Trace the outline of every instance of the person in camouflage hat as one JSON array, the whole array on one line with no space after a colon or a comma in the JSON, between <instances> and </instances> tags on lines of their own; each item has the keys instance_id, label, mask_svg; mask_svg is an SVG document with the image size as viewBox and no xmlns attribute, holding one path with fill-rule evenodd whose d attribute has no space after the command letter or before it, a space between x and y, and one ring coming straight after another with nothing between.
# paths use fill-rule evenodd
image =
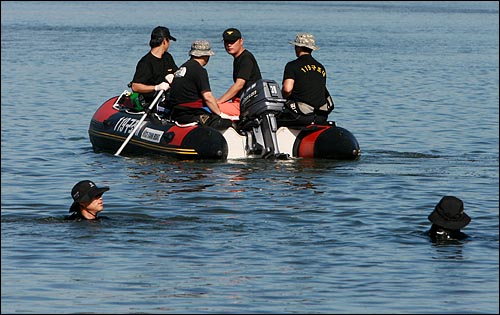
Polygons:
<instances>
[{"instance_id":1,"label":"person in camouflage hat","mask_svg":"<svg viewBox=\"0 0 500 315\"><path fill-rule=\"evenodd\" d=\"M325 67L312 56L312 51L320 49L316 45L314 35L307 33L300 33L296 35L294 42L288 42L294 46L295 50L296 59L287 63L284 70L282 86L282 96L287 99L284 111L277 118L279 126L318 124L327 124L328 115L333 109L334 105L326 86L327 73Z\"/></svg>"},{"instance_id":2,"label":"person in camouflage hat","mask_svg":"<svg viewBox=\"0 0 500 315\"><path fill-rule=\"evenodd\" d=\"M221 117L222 113L213 94L212 94L207 70L204 68L208 63L211 56L215 55L208 40L195 40L192 43L189 53L190 59L183 64L175 74L171 86L170 94L171 118L181 124L187 124L195 122L203 125L207 125L219 129L225 129L232 125L232 121Z\"/></svg>"}]
</instances>

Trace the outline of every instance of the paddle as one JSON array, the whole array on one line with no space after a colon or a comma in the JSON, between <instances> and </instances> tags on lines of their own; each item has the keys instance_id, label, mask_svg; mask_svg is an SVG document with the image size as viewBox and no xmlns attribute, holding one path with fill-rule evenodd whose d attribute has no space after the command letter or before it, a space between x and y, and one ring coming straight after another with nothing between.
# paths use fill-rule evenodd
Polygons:
<instances>
[{"instance_id":1,"label":"paddle","mask_svg":"<svg viewBox=\"0 0 500 315\"><path fill-rule=\"evenodd\" d=\"M134 128L122 145L115 154L115 156L119 156L121 152L127 144L145 119L147 115L153 108L158 102L164 92L164 90L160 90L159 92L144 114ZM174 76L173 74L168 74L165 78L168 83L172 83Z\"/></svg>"},{"instance_id":2,"label":"paddle","mask_svg":"<svg viewBox=\"0 0 500 315\"><path fill-rule=\"evenodd\" d=\"M119 156L121 152L128 143L134 134L140 126L145 119L147 115L153 108L159 100L160 98L163 94L164 90L160 90L159 92L153 101L139 121L135 126L133 130L129 134L127 138L115 154L115 156Z\"/></svg>"},{"instance_id":3,"label":"paddle","mask_svg":"<svg viewBox=\"0 0 500 315\"><path fill-rule=\"evenodd\" d=\"M114 155L119 156L122 151L130 140L135 135L133 134L137 131L148 114L158 102L163 94L164 90L160 90L160 91L156 96L154 100L151 103L148 108L142 116L138 123L137 123L132 131L125 140L122 145ZM169 83L167 84L171 84L174 79L174 75L172 74L167 74L164 79Z\"/></svg>"}]
</instances>

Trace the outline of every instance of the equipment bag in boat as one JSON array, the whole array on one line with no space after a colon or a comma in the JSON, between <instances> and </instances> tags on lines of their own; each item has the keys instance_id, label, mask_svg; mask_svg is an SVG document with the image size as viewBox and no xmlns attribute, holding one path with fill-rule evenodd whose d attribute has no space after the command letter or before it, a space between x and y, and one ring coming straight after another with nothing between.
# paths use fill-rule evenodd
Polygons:
<instances>
[{"instance_id":1,"label":"equipment bag in boat","mask_svg":"<svg viewBox=\"0 0 500 315\"><path fill-rule=\"evenodd\" d=\"M142 94L140 94L136 92L130 94L130 99L133 107L132 108L137 111L143 111L147 106L146 102Z\"/></svg>"}]
</instances>

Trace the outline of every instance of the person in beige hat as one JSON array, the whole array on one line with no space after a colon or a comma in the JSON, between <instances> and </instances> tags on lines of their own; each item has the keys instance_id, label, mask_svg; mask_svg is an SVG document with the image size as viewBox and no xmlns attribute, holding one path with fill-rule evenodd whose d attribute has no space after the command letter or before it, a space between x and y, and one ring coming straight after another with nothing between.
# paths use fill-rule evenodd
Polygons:
<instances>
[{"instance_id":1,"label":"person in beige hat","mask_svg":"<svg viewBox=\"0 0 500 315\"><path fill-rule=\"evenodd\" d=\"M295 50L296 59L287 63L284 69L282 88L282 94L287 100L284 112L277 117L279 126L318 124L323 124L327 123L328 115L333 109L334 105L326 86L327 72L324 66L314 58L312 56L312 51L320 49L315 42L315 38L312 34L306 33L300 33L296 35L294 42L288 42L294 46Z\"/></svg>"},{"instance_id":2,"label":"person in beige hat","mask_svg":"<svg viewBox=\"0 0 500 315\"><path fill-rule=\"evenodd\" d=\"M232 120L221 118L221 112L216 99L212 94L207 70L204 68L208 63L211 56L215 55L208 40L195 40L192 44L189 53L190 59L183 64L174 74L174 78L171 84L170 96L171 116L170 118L182 124L196 122L200 124L211 126L218 129L225 129L232 125Z\"/></svg>"}]
</instances>

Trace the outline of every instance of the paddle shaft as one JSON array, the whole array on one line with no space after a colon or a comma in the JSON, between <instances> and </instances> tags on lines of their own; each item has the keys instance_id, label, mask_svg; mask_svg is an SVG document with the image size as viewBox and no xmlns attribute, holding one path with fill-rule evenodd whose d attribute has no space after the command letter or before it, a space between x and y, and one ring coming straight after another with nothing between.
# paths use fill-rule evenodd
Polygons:
<instances>
[{"instance_id":1,"label":"paddle shaft","mask_svg":"<svg viewBox=\"0 0 500 315\"><path fill-rule=\"evenodd\" d=\"M158 102L164 91L165 90L160 90L159 92L151 104L148 109L144 114L139 121L135 126L132 132L130 132L128 136L124 142L115 154L115 156L119 156L122 151L128 143L134 134L140 126L145 119L148 113L156 104Z\"/></svg>"}]
</instances>

